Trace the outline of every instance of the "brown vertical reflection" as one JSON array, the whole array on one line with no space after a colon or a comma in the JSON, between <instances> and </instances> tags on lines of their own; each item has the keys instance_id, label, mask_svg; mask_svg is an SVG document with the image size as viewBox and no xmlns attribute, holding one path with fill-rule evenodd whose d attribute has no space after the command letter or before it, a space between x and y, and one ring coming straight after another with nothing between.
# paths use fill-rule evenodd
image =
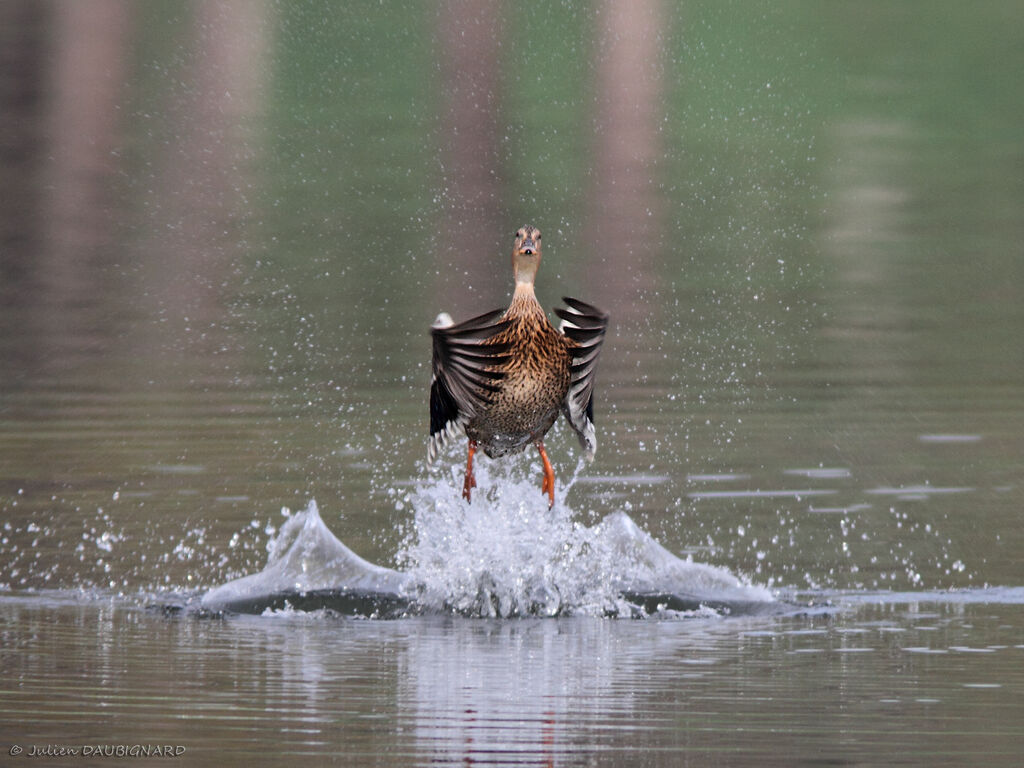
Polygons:
<instances>
[{"instance_id":1,"label":"brown vertical reflection","mask_svg":"<svg viewBox=\"0 0 1024 768\"><path fill-rule=\"evenodd\" d=\"M155 128L169 137L152 163L152 176L144 195L144 213L151 218L141 223L147 237L137 246L150 306L162 322L161 341L202 353L223 344L221 333L225 309L223 298L230 285L234 261L246 247L241 223L248 210L246 191L251 188L255 140L254 127L261 112L265 81L269 67L266 53L267 3L248 0L220 0L196 4L185 46L191 52L179 76L181 87L166 94Z\"/></svg>"},{"instance_id":2,"label":"brown vertical reflection","mask_svg":"<svg viewBox=\"0 0 1024 768\"><path fill-rule=\"evenodd\" d=\"M124 89L127 35L133 6L118 0L97 0L86 3L54 3L51 97L47 134L51 144L46 175L47 205L47 256L54 261L49 281L60 290L76 291L96 278L88 259L74 258L73 253L89 253L111 242L110 188L117 161L115 149L120 142L121 101Z\"/></svg>"},{"instance_id":3,"label":"brown vertical reflection","mask_svg":"<svg viewBox=\"0 0 1024 768\"><path fill-rule=\"evenodd\" d=\"M102 351L104 334L98 330L104 299L108 297L104 267L112 244L115 217L112 211L112 181L117 171L122 99L129 42L128 33L134 6L117 0L99 0L87 3L55 3L49 6L51 30L43 136L46 143L40 180L40 231L35 283L39 291L33 323L47 344L39 353L41 363L58 370L75 362L79 355Z\"/></svg>"},{"instance_id":4,"label":"brown vertical reflection","mask_svg":"<svg viewBox=\"0 0 1024 768\"><path fill-rule=\"evenodd\" d=\"M46 9L38 0L9 0L0 3L0 187L2 198L0 209L0 303L0 310L11 303L25 304L33 254L38 247L37 222L39 189L34 179L43 147L40 126L43 104L44 84L38 75L44 68L49 19Z\"/></svg>"},{"instance_id":5,"label":"brown vertical reflection","mask_svg":"<svg viewBox=\"0 0 1024 768\"><path fill-rule=\"evenodd\" d=\"M660 148L658 127L661 116L660 39L664 13L660 0L604 0L597 14L598 27L595 44L596 102L592 172L586 231L593 263L589 266L587 292L594 302L611 310L618 325L636 323L650 311L652 290L656 283L659 206L654 171Z\"/></svg>"},{"instance_id":6,"label":"brown vertical reflection","mask_svg":"<svg viewBox=\"0 0 1024 768\"><path fill-rule=\"evenodd\" d=\"M499 113L499 56L501 33L500 4L484 0L445 0L439 15L439 58L445 107L442 143L444 168L443 209L445 225L434 230L434 245L438 246L436 264L440 271L438 290L444 309L466 311L467 307L456 308L449 299L468 292L481 311L499 305L507 299L509 279L494 279L507 264L501 260L501 244L512 240L501 235L513 232L518 223L501 220L501 143Z\"/></svg>"}]
</instances>

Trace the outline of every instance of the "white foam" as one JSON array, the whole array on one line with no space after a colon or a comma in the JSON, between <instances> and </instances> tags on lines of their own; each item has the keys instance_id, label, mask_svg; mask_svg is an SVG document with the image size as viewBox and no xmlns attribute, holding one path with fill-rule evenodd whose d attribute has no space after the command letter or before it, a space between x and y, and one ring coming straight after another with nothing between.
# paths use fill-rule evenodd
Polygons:
<instances>
[{"instance_id":1,"label":"white foam","mask_svg":"<svg viewBox=\"0 0 1024 768\"><path fill-rule=\"evenodd\" d=\"M407 491L402 506L414 510L412 530L397 555L403 571L380 567L360 558L330 532L321 519L315 502L286 521L271 546L267 565L262 571L217 587L204 596L202 603L208 609L261 610L254 606L285 594L301 595L319 592L386 593L408 601L417 610L451 611L476 616L569 615L628 616L646 612L705 615L705 605L772 603L774 598L767 589L746 583L725 569L678 558L646 533L625 512L614 512L592 527L576 520L565 500L575 478L558 488L555 506L550 510L537 477L517 476L481 460L477 469L478 486L471 505L462 499L460 470L454 469L451 478L426 479ZM642 612L636 604L637 595L652 596L655 607Z\"/></svg>"},{"instance_id":2,"label":"white foam","mask_svg":"<svg viewBox=\"0 0 1024 768\"><path fill-rule=\"evenodd\" d=\"M573 481L558 489L556 503L550 510L539 488L539 478L521 478L482 463L477 472L478 485L471 505L460 498L456 478L420 484L409 495L416 522L398 557L417 586L417 598L421 603L481 615L630 615L623 592L684 595L697 601L772 601L767 589L748 585L726 570L678 558L639 528L625 512L614 512L592 527L575 520L565 500Z\"/></svg>"},{"instance_id":3,"label":"white foam","mask_svg":"<svg viewBox=\"0 0 1024 768\"><path fill-rule=\"evenodd\" d=\"M209 591L202 599L203 606L215 610L247 601L255 601L275 594L289 592L301 593L322 590L356 589L371 592L397 593L404 588L407 577L399 572L372 564L357 555L333 535L320 518L316 502L311 500L306 509L289 517L270 546L267 564L262 571L229 582Z\"/></svg>"}]
</instances>

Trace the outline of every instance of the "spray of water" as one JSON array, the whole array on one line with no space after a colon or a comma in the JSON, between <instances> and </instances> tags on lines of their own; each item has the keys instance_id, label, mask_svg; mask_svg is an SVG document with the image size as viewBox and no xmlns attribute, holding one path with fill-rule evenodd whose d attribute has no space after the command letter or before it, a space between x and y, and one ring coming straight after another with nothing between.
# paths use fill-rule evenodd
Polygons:
<instances>
[{"instance_id":1,"label":"spray of water","mask_svg":"<svg viewBox=\"0 0 1024 768\"><path fill-rule=\"evenodd\" d=\"M410 489L402 504L413 512L411 529L396 556L401 570L385 569L361 559L332 534L320 518L315 503L290 518L272 544L266 569L207 592L202 603L210 609L288 605L313 607L344 604L360 611L359 597L367 598L363 607L371 614L385 604L417 612L432 611L489 617L590 615L595 616L634 616L651 614L704 615L709 611L773 603L772 595L765 589L743 582L727 570L677 558L641 529L623 512L614 512L592 527L579 522L566 502L574 477L556 493L556 504L550 509L536 482L503 465L481 463L477 472L478 485L471 505L459 497L460 477L429 477Z\"/></svg>"},{"instance_id":2,"label":"spray of water","mask_svg":"<svg viewBox=\"0 0 1024 768\"><path fill-rule=\"evenodd\" d=\"M472 505L466 503L446 480L427 481L416 486L409 496L416 522L398 554L398 560L412 577L420 602L464 613L489 616L552 615L569 612L619 613L623 608L617 587L622 581L624 564L611 552L602 525L589 528L574 520L565 500L573 481L557 489L555 506L550 509L535 479L518 476L505 467L481 462L477 470L478 486Z\"/></svg>"}]
</instances>

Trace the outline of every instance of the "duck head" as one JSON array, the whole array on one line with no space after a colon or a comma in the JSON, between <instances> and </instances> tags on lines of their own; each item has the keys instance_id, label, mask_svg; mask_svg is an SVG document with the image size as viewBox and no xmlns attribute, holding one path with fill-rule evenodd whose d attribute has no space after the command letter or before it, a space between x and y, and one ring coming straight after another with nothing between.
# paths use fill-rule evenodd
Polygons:
<instances>
[{"instance_id":1,"label":"duck head","mask_svg":"<svg viewBox=\"0 0 1024 768\"><path fill-rule=\"evenodd\" d=\"M512 255L513 270L516 283L520 284L524 283L532 286L541 258L541 231L530 225L526 225L516 230Z\"/></svg>"}]
</instances>

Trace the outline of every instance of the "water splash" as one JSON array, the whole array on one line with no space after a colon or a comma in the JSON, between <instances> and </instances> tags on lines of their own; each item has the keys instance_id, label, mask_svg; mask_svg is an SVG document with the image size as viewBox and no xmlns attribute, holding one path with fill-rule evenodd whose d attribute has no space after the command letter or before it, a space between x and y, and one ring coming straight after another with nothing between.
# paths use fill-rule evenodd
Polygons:
<instances>
[{"instance_id":1,"label":"water splash","mask_svg":"<svg viewBox=\"0 0 1024 768\"><path fill-rule=\"evenodd\" d=\"M670 553L623 512L614 512L592 527L578 521L565 501L573 482L561 488L550 511L535 481L482 466L477 471L479 485L471 505L459 498L456 485L446 479L425 480L410 490L405 501L414 510L411 532L396 555L401 571L383 568L363 560L332 535L321 520L315 503L288 520L275 540L266 569L211 590L202 601L207 608L258 612L286 607L315 610L327 607L347 614L376 615L433 611L488 617L589 615L593 616L718 615L723 612L761 610L776 604L769 590L744 582L723 568L683 560Z\"/></svg>"},{"instance_id":2,"label":"water splash","mask_svg":"<svg viewBox=\"0 0 1024 768\"><path fill-rule=\"evenodd\" d=\"M555 506L549 510L534 478L519 477L511 470L485 465L477 471L479 487L472 504L466 504L447 482L424 482L409 494L416 522L398 557L416 586L416 597L421 602L465 614L491 616L552 615L636 615L638 594L685 597L695 610L702 604L729 601L771 601L768 591L744 583L728 571L676 558L636 525L628 515L620 511L589 527L578 521L565 501L575 478L557 492Z\"/></svg>"},{"instance_id":3,"label":"water splash","mask_svg":"<svg viewBox=\"0 0 1024 768\"><path fill-rule=\"evenodd\" d=\"M361 613L360 606L369 605L371 614L377 601L399 595L405 590L407 577L400 573L368 562L353 552L332 534L320 517L316 501L311 501L305 510L289 517L268 549L268 563L262 571L226 583L209 591L201 601L205 608L243 612L259 612L286 607L314 610L339 604L345 613Z\"/></svg>"}]
</instances>

